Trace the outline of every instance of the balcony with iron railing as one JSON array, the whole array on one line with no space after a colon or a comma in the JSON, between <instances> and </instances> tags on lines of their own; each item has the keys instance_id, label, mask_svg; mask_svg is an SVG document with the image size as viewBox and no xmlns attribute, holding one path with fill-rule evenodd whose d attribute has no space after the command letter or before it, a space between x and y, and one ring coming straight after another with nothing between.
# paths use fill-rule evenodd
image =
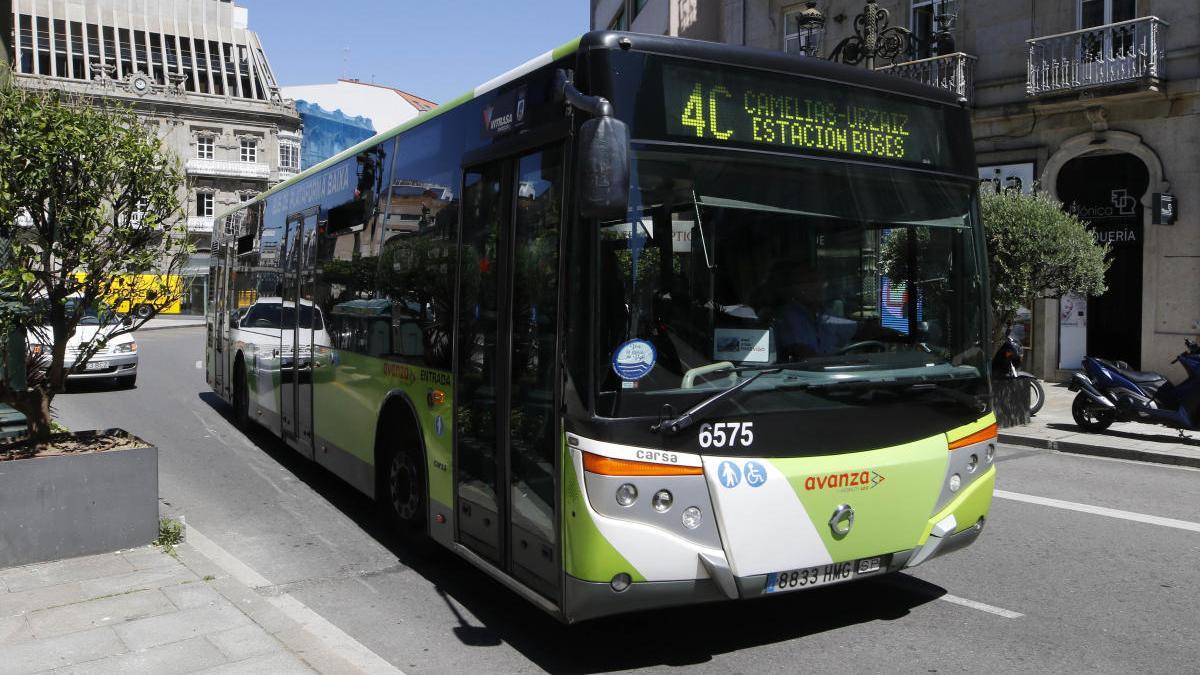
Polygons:
<instances>
[{"instance_id":1,"label":"balcony with iron railing","mask_svg":"<svg viewBox=\"0 0 1200 675\"><path fill-rule=\"evenodd\" d=\"M1165 40L1168 23L1156 17L1150 16L1136 19L1027 40L1029 48L1027 82L1027 93L1031 96L1066 94L1104 87L1124 87L1155 92L1165 77Z\"/></svg>"},{"instance_id":2,"label":"balcony with iron railing","mask_svg":"<svg viewBox=\"0 0 1200 675\"><path fill-rule=\"evenodd\" d=\"M187 219L187 231L195 233L213 233L214 217L194 216L189 216Z\"/></svg>"},{"instance_id":3,"label":"balcony with iron railing","mask_svg":"<svg viewBox=\"0 0 1200 675\"><path fill-rule=\"evenodd\" d=\"M955 93L962 102L972 103L974 98L974 80L976 57L962 52L957 52L949 54L888 65L877 68L877 70L920 82Z\"/></svg>"},{"instance_id":4,"label":"balcony with iron railing","mask_svg":"<svg viewBox=\"0 0 1200 675\"><path fill-rule=\"evenodd\" d=\"M271 175L271 167L265 163L215 160L192 157L185 162L185 170L187 174L197 176L229 177L268 180Z\"/></svg>"}]
</instances>

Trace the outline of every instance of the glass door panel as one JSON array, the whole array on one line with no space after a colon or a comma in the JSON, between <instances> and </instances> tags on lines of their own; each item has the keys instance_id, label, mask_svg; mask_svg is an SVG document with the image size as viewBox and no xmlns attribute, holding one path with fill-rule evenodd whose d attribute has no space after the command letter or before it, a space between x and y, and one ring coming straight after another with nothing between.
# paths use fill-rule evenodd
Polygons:
<instances>
[{"instance_id":1,"label":"glass door panel","mask_svg":"<svg viewBox=\"0 0 1200 675\"><path fill-rule=\"evenodd\" d=\"M511 354L509 433L511 518L509 524L510 572L525 584L552 598L557 596L559 562L555 510L556 417L554 404L555 362L557 326L559 229L562 203L562 160L560 147L522 157L517 163L515 181L516 196L512 253Z\"/></svg>"},{"instance_id":2,"label":"glass door panel","mask_svg":"<svg viewBox=\"0 0 1200 675\"><path fill-rule=\"evenodd\" d=\"M457 454L457 521L460 541L476 553L498 565L504 560L500 523L505 513L500 477L503 473L500 426L504 416L496 414L502 407L503 379L497 344L499 329L500 275L502 231L507 231L508 210L504 177L508 172L501 163L464 173L458 309L457 382L455 389Z\"/></svg>"}]
</instances>

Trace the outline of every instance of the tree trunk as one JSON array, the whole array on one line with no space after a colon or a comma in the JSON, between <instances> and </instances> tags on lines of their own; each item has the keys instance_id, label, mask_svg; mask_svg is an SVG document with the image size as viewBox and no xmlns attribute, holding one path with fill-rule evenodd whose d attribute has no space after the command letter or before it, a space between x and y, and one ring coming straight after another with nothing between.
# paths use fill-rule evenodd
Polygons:
<instances>
[{"instance_id":1,"label":"tree trunk","mask_svg":"<svg viewBox=\"0 0 1200 675\"><path fill-rule=\"evenodd\" d=\"M31 389L26 391L13 394L11 405L26 416L29 429L29 443L39 450L43 449L47 446L51 432L51 396L37 389Z\"/></svg>"}]
</instances>

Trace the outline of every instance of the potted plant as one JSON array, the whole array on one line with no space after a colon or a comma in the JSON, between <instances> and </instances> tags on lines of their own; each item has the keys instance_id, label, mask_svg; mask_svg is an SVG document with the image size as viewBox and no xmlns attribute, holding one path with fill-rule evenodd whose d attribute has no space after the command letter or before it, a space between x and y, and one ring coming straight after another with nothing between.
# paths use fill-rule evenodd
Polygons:
<instances>
[{"instance_id":1,"label":"potted plant","mask_svg":"<svg viewBox=\"0 0 1200 675\"><path fill-rule=\"evenodd\" d=\"M84 373L97 353L137 349L129 334L179 298L178 272L191 254L178 196L184 181L177 160L164 150L156 132L127 108L92 99L8 87L0 88L0 337L0 362L9 366L0 375L0 402L20 411L28 421L27 438L0 447L0 567L150 543L157 532L157 449L123 430L54 433L50 405L72 375ZM111 311L123 309L137 315L117 319Z\"/></svg>"}]
</instances>

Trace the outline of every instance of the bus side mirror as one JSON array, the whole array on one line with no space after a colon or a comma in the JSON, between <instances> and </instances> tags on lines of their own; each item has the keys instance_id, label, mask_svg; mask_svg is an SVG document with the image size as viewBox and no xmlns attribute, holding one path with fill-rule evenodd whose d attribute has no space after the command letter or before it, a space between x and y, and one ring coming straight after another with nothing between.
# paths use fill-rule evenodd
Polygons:
<instances>
[{"instance_id":1,"label":"bus side mirror","mask_svg":"<svg viewBox=\"0 0 1200 675\"><path fill-rule=\"evenodd\" d=\"M625 122L606 115L587 120L582 126L579 133L580 165L579 212L582 217L609 220L624 218L628 209L630 166L630 146L629 131Z\"/></svg>"}]
</instances>

